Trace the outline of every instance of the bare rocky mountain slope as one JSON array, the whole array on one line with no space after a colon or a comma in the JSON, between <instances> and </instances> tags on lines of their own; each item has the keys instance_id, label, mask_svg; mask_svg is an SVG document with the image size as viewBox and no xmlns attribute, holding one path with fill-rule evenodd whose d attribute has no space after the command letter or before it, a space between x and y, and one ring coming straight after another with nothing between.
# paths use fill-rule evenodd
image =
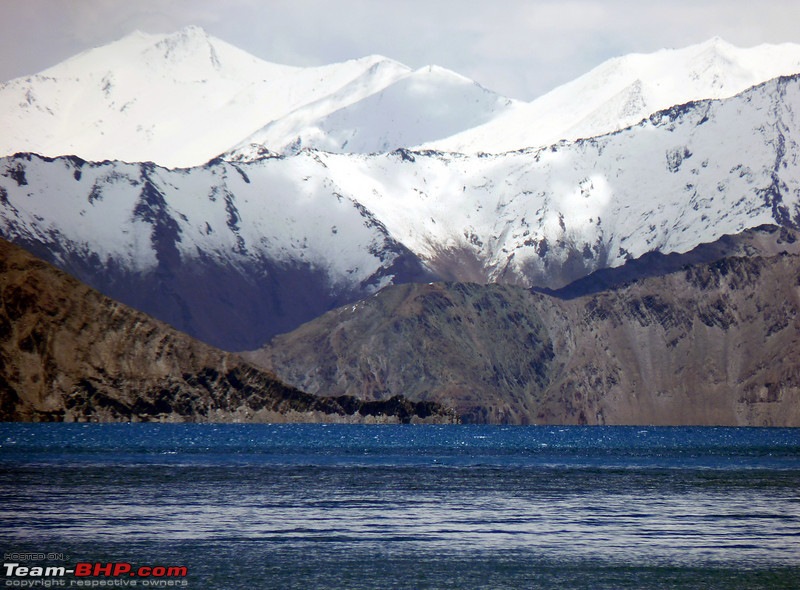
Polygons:
<instances>
[{"instance_id":1,"label":"bare rocky mountain slope","mask_svg":"<svg viewBox=\"0 0 800 590\"><path fill-rule=\"evenodd\" d=\"M366 403L350 397L320 398L285 385L269 372L255 368L234 355L219 351L102 295L8 242L0 240L0 421L268 421L273 422L306 421L352 422L449 421L454 417L432 403L413 403L399 396L379 403Z\"/></svg>"},{"instance_id":2,"label":"bare rocky mountain slope","mask_svg":"<svg viewBox=\"0 0 800 590\"><path fill-rule=\"evenodd\" d=\"M283 379L310 392L353 395L367 399L386 399L401 392L411 399L435 401L454 408L465 422L505 423L800 426L800 249L795 231L768 226L719 248L720 256L684 266L660 276L627 277L615 287L588 295L559 297L508 285L444 284L392 286L363 301L335 310L287 335L277 336L269 346L246 355L250 361L272 369Z\"/></svg>"}]
</instances>

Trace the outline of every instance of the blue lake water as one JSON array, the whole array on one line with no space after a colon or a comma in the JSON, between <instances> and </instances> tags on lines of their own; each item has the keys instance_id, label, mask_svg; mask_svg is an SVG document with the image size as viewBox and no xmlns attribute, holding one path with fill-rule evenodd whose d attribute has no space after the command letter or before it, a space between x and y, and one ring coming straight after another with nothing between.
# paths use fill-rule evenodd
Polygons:
<instances>
[{"instance_id":1,"label":"blue lake water","mask_svg":"<svg viewBox=\"0 0 800 590\"><path fill-rule=\"evenodd\" d=\"M55 554L29 565L73 565L78 562L110 562L187 567L186 587L202 589L301 588L800 588L800 429L587 427L67 424L0 424L0 550L7 556L22 553Z\"/></svg>"}]
</instances>

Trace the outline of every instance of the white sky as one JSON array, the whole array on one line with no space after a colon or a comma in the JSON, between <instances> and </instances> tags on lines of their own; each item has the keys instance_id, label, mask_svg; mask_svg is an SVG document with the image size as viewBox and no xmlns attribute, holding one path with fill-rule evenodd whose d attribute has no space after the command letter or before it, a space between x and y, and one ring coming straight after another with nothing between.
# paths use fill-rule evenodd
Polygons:
<instances>
[{"instance_id":1,"label":"white sky","mask_svg":"<svg viewBox=\"0 0 800 590\"><path fill-rule=\"evenodd\" d=\"M474 79L486 87L512 98L530 100L557 86L575 78L609 58L628 53L682 47L718 36L738 46L800 41L800 0L303 0L0 0L0 81L33 74L86 49L109 43L137 29L153 33L168 33L192 24L267 61L296 65L320 65L379 53L415 68L431 64L443 66Z\"/></svg>"}]
</instances>

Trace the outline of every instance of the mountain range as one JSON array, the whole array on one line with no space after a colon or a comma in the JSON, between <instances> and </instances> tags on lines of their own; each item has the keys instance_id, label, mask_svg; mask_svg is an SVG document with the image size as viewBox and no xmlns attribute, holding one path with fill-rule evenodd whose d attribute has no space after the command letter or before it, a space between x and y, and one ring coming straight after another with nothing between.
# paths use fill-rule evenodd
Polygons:
<instances>
[{"instance_id":1,"label":"mountain range","mask_svg":"<svg viewBox=\"0 0 800 590\"><path fill-rule=\"evenodd\" d=\"M88 50L37 74L0 84L0 155L31 152L50 157L70 155L93 161L153 162L167 168L199 166L220 155L256 158L267 151L287 155L306 147L337 153L374 153L410 148L469 153L497 153L604 135L634 125L658 111L691 101L729 98L767 80L800 72L800 45L763 45L742 50L718 38L690 47L613 58L570 83L561 86L530 102L504 97L455 72L433 65L414 69L379 54L325 66L299 67L265 62L193 26L169 35L137 32L106 46Z\"/></svg>"},{"instance_id":2,"label":"mountain range","mask_svg":"<svg viewBox=\"0 0 800 590\"><path fill-rule=\"evenodd\" d=\"M385 151L444 137L489 120L515 103L451 71L432 66L416 70L378 55L317 67L293 67L265 62L213 37L198 27L189 27L171 35L154 35L136 32L112 44L87 51L35 75L6 82L0 88L0 155L29 151L48 156L74 155L87 160L151 161L168 168L200 166L224 152L256 142L267 142L271 152L290 153L306 146L335 151Z\"/></svg>"},{"instance_id":3,"label":"mountain range","mask_svg":"<svg viewBox=\"0 0 800 590\"><path fill-rule=\"evenodd\" d=\"M239 161L213 160L204 166L171 170L148 163L89 162L73 157L46 158L28 153L0 159L0 233L110 296L149 313L209 343L230 350L250 349L332 308L370 295L388 284L438 280L489 282L558 288L603 268L615 267L651 252L686 252L699 245L764 224L795 225L800 218L800 179L796 138L800 136L800 77L785 77L768 81L730 99L694 102L657 113L635 127L597 138L497 155L478 155L400 150L383 154L342 154L305 150L293 155Z\"/></svg>"},{"instance_id":4,"label":"mountain range","mask_svg":"<svg viewBox=\"0 0 800 590\"><path fill-rule=\"evenodd\" d=\"M607 134L637 124L656 112L693 101L729 98L767 80L800 72L800 46L795 44L765 45L745 49L736 47L717 37L706 42L680 49L663 50L650 54L632 54L611 59L571 82L563 85L529 103L518 104L484 124L443 139L427 142L423 147L448 151L469 152L502 152Z\"/></svg>"},{"instance_id":5,"label":"mountain range","mask_svg":"<svg viewBox=\"0 0 800 590\"><path fill-rule=\"evenodd\" d=\"M789 45L738 49L717 38L693 47L614 59L529 104L503 97L455 73L433 66L415 70L379 55L328 66L302 68L266 63L192 27L171 35L133 34L108 46L91 50L38 74L0 86L0 235L116 300L147 313L204 342L229 351L251 350L310 321L358 342L360 336L332 327L324 312L369 314L351 325L375 331L373 302L413 300L430 285L457 308L485 296L480 288L513 299L528 333L554 342L550 324L529 297L565 302L613 291L626 281L650 281L681 271L665 261L704 265L737 257L770 259L780 253L744 252L724 245L761 226L792 230L800 224L800 177L797 139L800 135L800 47ZM533 367L514 369L528 385L518 402L487 406L494 392L480 389L508 386L476 377L462 395L422 392L402 381L380 391L340 370L334 384L297 377L306 362L325 364L319 339L278 338L288 349L255 357L293 385L318 393L343 390L370 400L408 391L455 408L469 420L610 422L651 419L647 414L584 406L570 415L561 411L571 390L562 381L554 391L554 363L570 364L562 349L533 346ZM485 309L489 342L512 327L497 324L499 310L489 304ZM727 405L706 418L745 424L747 412ZM687 291L680 279L664 279L659 288ZM689 297L700 309L709 295L701 289ZM446 356L440 362L452 379L457 362ZM614 366L617 375L640 369L623 361ZM578 311L546 304L580 323ZM757 412L749 417L762 424L778 420ZM432 339L424 347L446 347L449 340ZM353 349L339 347L342 359L353 358ZM607 335L606 347L619 345L617 336ZM661 391L673 391L677 384L665 381ZM624 326L638 320L622 313ZM315 350L297 351L297 341ZM521 348L510 359L532 352Z\"/></svg>"}]
</instances>

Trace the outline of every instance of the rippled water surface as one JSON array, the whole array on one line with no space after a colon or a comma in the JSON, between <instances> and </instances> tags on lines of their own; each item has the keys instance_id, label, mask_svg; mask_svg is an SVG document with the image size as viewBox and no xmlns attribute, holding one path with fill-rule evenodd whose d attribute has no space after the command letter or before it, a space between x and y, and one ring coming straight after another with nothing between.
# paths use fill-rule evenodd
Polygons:
<instances>
[{"instance_id":1,"label":"rippled water surface","mask_svg":"<svg viewBox=\"0 0 800 590\"><path fill-rule=\"evenodd\" d=\"M66 563L120 561L149 565L187 565L190 588L800 588L800 431L796 429L731 429L701 428L251 425L138 425L0 424L0 550L65 554Z\"/></svg>"}]
</instances>

